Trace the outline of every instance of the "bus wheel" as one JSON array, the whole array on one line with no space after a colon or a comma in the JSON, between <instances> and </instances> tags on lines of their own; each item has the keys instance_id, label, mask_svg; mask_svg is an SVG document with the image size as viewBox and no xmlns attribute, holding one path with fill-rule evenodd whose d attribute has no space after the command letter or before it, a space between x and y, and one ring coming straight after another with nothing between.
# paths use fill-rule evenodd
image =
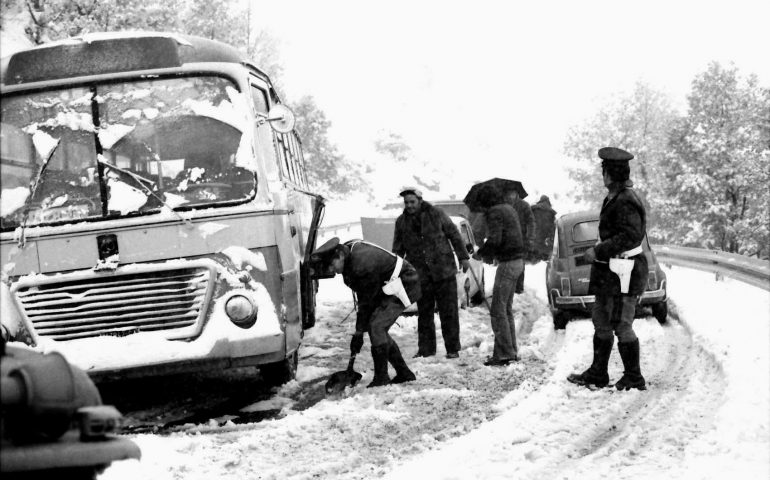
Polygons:
<instances>
[{"instance_id":1,"label":"bus wheel","mask_svg":"<svg viewBox=\"0 0 770 480\"><path fill-rule=\"evenodd\" d=\"M652 304L652 310L653 316L657 319L660 324L666 324L668 315L668 310L667 301Z\"/></svg>"},{"instance_id":2,"label":"bus wheel","mask_svg":"<svg viewBox=\"0 0 770 480\"><path fill-rule=\"evenodd\" d=\"M570 314L565 311L556 309L552 311L553 319L554 329L558 330L562 330L566 328L566 326L570 319Z\"/></svg>"},{"instance_id":3,"label":"bus wheel","mask_svg":"<svg viewBox=\"0 0 770 480\"><path fill-rule=\"evenodd\" d=\"M260 372L264 381L268 384L274 386L282 385L294 379L296 376L298 365L298 350L295 350L290 356L281 361L260 366Z\"/></svg>"}]
</instances>

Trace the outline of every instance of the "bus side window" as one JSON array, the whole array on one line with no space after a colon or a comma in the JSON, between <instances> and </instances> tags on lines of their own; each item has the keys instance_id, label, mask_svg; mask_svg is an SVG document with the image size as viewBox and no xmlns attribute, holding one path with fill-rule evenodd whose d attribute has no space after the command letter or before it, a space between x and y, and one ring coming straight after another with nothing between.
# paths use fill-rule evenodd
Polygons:
<instances>
[{"instance_id":1,"label":"bus side window","mask_svg":"<svg viewBox=\"0 0 770 480\"><path fill-rule=\"evenodd\" d=\"M297 172L297 183L301 186L307 188L307 180L302 150L301 146L301 142L297 133L294 130L291 134L292 143L294 154L294 159L295 165Z\"/></svg>"},{"instance_id":2,"label":"bus side window","mask_svg":"<svg viewBox=\"0 0 770 480\"><path fill-rule=\"evenodd\" d=\"M257 128L257 139L260 156L264 158L265 167L268 178L272 180L277 180L280 176L280 164L282 160L280 156L276 158L275 149L273 145L272 130L268 125L261 128ZM251 90L252 102L258 119L260 117L266 118L268 113L268 107L266 91L258 86L251 84Z\"/></svg>"},{"instance_id":3,"label":"bus side window","mask_svg":"<svg viewBox=\"0 0 770 480\"><path fill-rule=\"evenodd\" d=\"M258 115L267 116L268 112L268 108L267 99L264 91L260 89L253 85L251 85L252 100L255 110Z\"/></svg>"},{"instance_id":4,"label":"bus side window","mask_svg":"<svg viewBox=\"0 0 770 480\"><path fill-rule=\"evenodd\" d=\"M290 151L291 158L292 168L294 172L294 180L298 185L302 185L299 166L297 150L296 135L294 132L290 132L288 136Z\"/></svg>"},{"instance_id":5,"label":"bus side window","mask_svg":"<svg viewBox=\"0 0 770 480\"><path fill-rule=\"evenodd\" d=\"M275 137L277 144L277 149L281 163L282 169L284 172L284 174L288 179L293 180L293 174L291 166L291 161L289 153L288 140L286 134L276 133Z\"/></svg>"},{"instance_id":6,"label":"bus side window","mask_svg":"<svg viewBox=\"0 0 770 480\"><path fill-rule=\"evenodd\" d=\"M297 136L295 132L295 138L297 147L298 157L298 163L300 167L301 177L303 187L308 187L307 172L305 167L304 154L302 148L302 144L301 140L298 135Z\"/></svg>"}]
</instances>

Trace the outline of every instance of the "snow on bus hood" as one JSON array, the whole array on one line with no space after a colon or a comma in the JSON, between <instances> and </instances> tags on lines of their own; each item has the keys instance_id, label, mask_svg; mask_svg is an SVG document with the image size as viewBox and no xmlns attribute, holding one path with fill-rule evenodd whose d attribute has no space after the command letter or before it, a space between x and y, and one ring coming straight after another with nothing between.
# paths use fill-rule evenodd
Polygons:
<instances>
[{"instance_id":1,"label":"snow on bus hood","mask_svg":"<svg viewBox=\"0 0 770 480\"><path fill-rule=\"evenodd\" d=\"M41 338L34 350L45 353L56 351L64 355L68 361L85 370L112 370L137 366L145 366L179 360L210 357L227 357L234 353L232 343L257 337L269 337L283 334L275 306L265 286L251 279L248 285L251 289L243 288L243 283L236 274L228 271L223 267L218 267L220 278L231 286L237 287L214 299L212 313L201 335L193 341L166 340L164 332L142 332L122 337L105 336L74 340L63 342L45 338ZM256 323L251 329L244 329L234 325L224 311L225 302L234 294L243 295L251 299L258 308L258 318ZM187 260L172 260L165 263L184 265ZM22 343L11 342L15 345L30 348ZM127 265L123 271L131 271L132 265ZM28 277L40 274L30 274Z\"/></svg>"}]
</instances>

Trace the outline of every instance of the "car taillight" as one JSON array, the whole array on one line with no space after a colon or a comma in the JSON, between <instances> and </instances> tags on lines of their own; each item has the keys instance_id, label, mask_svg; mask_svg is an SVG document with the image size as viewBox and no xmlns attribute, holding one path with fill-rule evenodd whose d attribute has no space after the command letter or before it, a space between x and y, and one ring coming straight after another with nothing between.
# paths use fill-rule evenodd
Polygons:
<instances>
[{"instance_id":1,"label":"car taillight","mask_svg":"<svg viewBox=\"0 0 770 480\"><path fill-rule=\"evenodd\" d=\"M657 283L658 285L656 273L654 271L650 271L648 275L648 290L653 290L657 289Z\"/></svg>"},{"instance_id":2,"label":"car taillight","mask_svg":"<svg viewBox=\"0 0 770 480\"><path fill-rule=\"evenodd\" d=\"M565 277L561 277L561 286L562 296L570 296L571 294L571 287L569 278Z\"/></svg>"}]
</instances>

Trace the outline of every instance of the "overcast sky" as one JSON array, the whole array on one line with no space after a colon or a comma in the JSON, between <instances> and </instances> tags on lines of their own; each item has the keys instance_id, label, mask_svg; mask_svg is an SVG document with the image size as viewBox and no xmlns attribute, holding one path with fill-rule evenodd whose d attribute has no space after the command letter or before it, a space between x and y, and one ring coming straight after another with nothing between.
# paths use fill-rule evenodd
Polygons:
<instances>
[{"instance_id":1,"label":"overcast sky","mask_svg":"<svg viewBox=\"0 0 770 480\"><path fill-rule=\"evenodd\" d=\"M603 96L630 89L638 79L669 92L682 107L692 79L712 61L734 62L743 74L756 73L766 86L770 77L770 1L658 1L618 2L603 1L475 2L396 0L385 2L340 1L281 1L254 1L251 12L258 28L267 30L280 41L281 57L285 66L284 82L291 97L311 93L333 124L333 139L347 157L371 158L372 144L380 131L400 133L420 158L459 169L470 161L480 170L475 179L496 175L541 182L565 164L561 151L566 128L593 113Z\"/></svg>"}]
</instances>

